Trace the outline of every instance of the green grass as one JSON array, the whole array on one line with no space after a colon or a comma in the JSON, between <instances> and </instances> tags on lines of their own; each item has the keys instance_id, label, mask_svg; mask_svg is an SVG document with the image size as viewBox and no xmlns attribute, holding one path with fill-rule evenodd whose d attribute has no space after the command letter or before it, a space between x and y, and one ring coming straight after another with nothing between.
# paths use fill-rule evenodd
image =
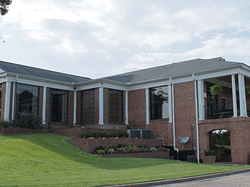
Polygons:
<instances>
[{"instance_id":1,"label":"green grass","mask_svg":"<svg viewBox=\"0 0 250 187\"><path fill-rule=\"evenodd\" d=\"M240 169L250 167L248 166L216 165L191 163L161 159L131 158L102 158L86 153L63 140L71 137L54 134L31 134L29 135L22 135L0 136L0 186L95 186L106 185L123 184L148 181L185 177Z\"/></svg>"}]
</instances>

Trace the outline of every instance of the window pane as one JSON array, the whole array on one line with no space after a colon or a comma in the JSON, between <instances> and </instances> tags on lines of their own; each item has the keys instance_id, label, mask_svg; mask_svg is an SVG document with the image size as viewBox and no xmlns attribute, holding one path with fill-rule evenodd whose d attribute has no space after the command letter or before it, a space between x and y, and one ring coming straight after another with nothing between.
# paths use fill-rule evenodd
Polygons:
<instances>
[{"instance_id":1,"label":"window pane","mask_svg":"<svg viewBox=\"0 0 250 187\"><path fill-rule=\"evenodd\" d=\"M68 120L68 93L67 91L51 89L49 90L50 108L50 121L55 122L67 122Z\"/></svg>"},{"instance_id":2,"label":"window pane","mask_svg":"<svg viewBox=\"0 0 250 187\"><path fill-rule=\"evenodd\" d=\"M109 89L108 92L108 96L109 104L108 108L109 114L109 122L123 122L123 93L122 91L114 90Z\"/></svg>"},{"instance_id":3,"label":"window pane","mask_svg":"<svg viewBox=\"0 0 250 187\"><path fill-rule=\"evenodd\" d=\"M82 91L82 99L81 99L82 101L81 110L82 108L81 113L81 119L82 123L94 122L94 97L95 99L94 89L92 90L86 90Z\"/></svg>"},{"instance_id":4,"label":"window pane","mask_svg":"<svg viewBox=\"0 0 250 187\"><path fill-rule=\"evenodd\" d=\"M158 119L162 119L167 118L169 117L168 104L168 86L162 86L164 87L159 87L151 88L150 91L150 116L151 120Z\"/></svg>"},{"instance_id":5,"label":"window pane","mask_svg":"<svg viewBox=\"0 0 250 187\"><path fill-rule=\"evenodd\" d=\"M17 89L16 108L16 119L20 119L22 116L26 116L28 114L34 114L38 115L38 87L36 86L25 85L21 84L17 84Z\"/></svg>"}]
</instances>

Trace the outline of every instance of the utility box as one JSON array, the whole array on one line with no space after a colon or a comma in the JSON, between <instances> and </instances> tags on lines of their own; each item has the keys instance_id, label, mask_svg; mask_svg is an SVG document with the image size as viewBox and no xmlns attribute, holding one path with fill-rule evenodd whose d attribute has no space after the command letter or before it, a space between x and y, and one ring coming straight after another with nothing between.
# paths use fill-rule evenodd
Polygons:
<instances>
[{"instance_id":1,"label":"utility box","mask_svg":"<svg viewBox=\"0 0 250 187\"><path fill-rule=\"evenodd\" d=\"M152 131L150 130L141 130L141 135L142 139L148 139L152 138Z\"/></svg>"},{"instance_id":2,"label":"utility box","mask_svg":"<svg viewBox=\"0 0 250 187\"><path fill-rule=\"evenodd\" d=\"M196 162L196 156L194 155L188 155L187 158L187 162Z\"/></svg>"}]
</instances>

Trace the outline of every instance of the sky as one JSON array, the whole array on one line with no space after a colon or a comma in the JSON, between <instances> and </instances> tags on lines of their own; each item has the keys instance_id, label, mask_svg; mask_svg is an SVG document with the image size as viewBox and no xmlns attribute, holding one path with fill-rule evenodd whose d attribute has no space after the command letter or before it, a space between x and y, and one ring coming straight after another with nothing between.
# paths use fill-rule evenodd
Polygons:
<instances>
[{"instance_id":1,"label":"sky","mask_svg":"<svg viewBox=\"0 0 250 187\"><path fill-rule=\"evenodd\" d=\"M242 0L190 0L186 1L182 0L91 0L45 0L41 1L21 0L13 0L8 13L4 16L0 16L0 34L6 42L0 36L0 60L71 74L88 77L93 79L141 69L198 58L207 58L222 57L229 61L242 62L250 65L250 1Z\"/></svg>"}]
</instances>

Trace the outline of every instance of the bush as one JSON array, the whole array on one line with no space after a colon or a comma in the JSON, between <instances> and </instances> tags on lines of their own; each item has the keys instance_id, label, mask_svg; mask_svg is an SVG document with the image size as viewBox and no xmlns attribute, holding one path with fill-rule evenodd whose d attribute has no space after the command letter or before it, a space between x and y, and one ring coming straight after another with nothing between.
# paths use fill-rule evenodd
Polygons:
<instances>
[{"instance_id":1,"label":"bush","mask_svg":"<svg viewBox=\"0 0 250 187\"><path fill-rule=\"evenodd\" d=\"M97 138L100 137L98 131L96 130L92 131L91 131L88 136L91 137Z\"/></svg>"},{"instance_id":2,"label":"bush","mask_svg":"<svg viewBox=\"0 0 250 187\"><path fill-rule=\"evenodd\" d=\"M117 148L121 148L126 146L126 144L119 144L118 143Z\"/></svg>"},{"instance_id":3,"label":"bush","mask_svg":"<svg viewBox=\"0 0 250 187\"><path fill-rule=\"evenodd\" d=\"M111 137L119 137L119 133L117 132L113 132L111 135Z\"/></svg>"},{"instance_id":4,"label":"bush","mask_svg":"<svg viewBox=\"0 0 250 187\"><path fill-rule=\"evenodd\" d=\"M39 129L40 129L41 120L40 116L38 116L35 114L26 114L26 115L21 117L15 124L15 127L19 126L21 128Z\"/></svg>"},{"instance_id":5,"label":"bush","mask_svg":"<svg viewBox=\"0 0 250 187\"><path fill-rule=\"evenodd\" d=\"M81 131L80 133L79 131L79 136L82 137L80 138L87 137L87 133L85 131Z\"/></svg>"},{"instance_id":6,"label":"bush","mask_svg":"<svg viewBox=\"0 0 250 187\"><path fill-rule=\"evenodd\" d=\"M128 137L128 135L126 131L125 130L121 130L123 131L118 132L118 137Z\"/></svg>"},{"instance_id":7,"label":"bush","mask_svg":"<svg viewBox=\"0 0 250 187\"><path fill-rule=\"evenodd\" d=\"M140 152L145 152L145 148L143 147L139 147Z\"/></svg>"},{"instance_id":8,"label":"bush","mask_svg":"<svg viewBox=\"0 0 250 187\"><path fill-rule=\"evenodd\" d=\"M103 150L99 150L98 149L97 154L105 154L105 151Z\"/></svg>"},{"instance_id":9,"label":"bush","mask_svg":"<svg viewBox=\"0 0 250 187\"><path fill-rule=\"evenodd\" d=\"M115 144L114 146L113 144L112 149L117 150L117 146Z\"/></svg>"},{"instance_id":10,"label":"bush","mask_svg":"<svg viewBox=\"0 0 250 187\"><path fill-rule=\"evenodd\" d=\"M5 121L0 118L0 127L12 127L13 125L13 123L11 122Z\"/></svg>"},{"instance_id":11,"label":"bush","mask_svg":"<svg viewBox=\"0 0 250 187\"><path fill-rule=\"evenodd\" d=\"M99 137L104 137L109 138L110 137L110 133L106 131L103 131L99 132Z\"/></svg>"}]
</instances>

